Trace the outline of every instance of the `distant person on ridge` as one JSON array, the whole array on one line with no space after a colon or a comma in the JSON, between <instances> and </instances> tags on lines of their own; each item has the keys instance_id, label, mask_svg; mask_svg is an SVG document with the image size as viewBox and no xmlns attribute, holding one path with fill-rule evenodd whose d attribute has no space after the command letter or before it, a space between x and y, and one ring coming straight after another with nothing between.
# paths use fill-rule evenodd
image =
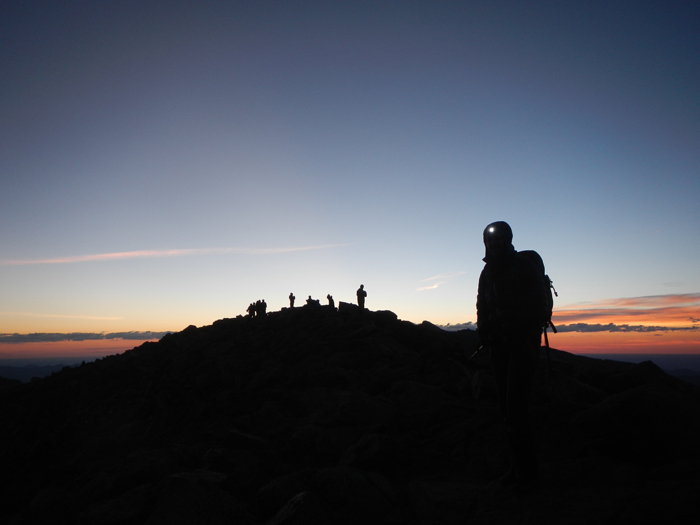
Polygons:
<instances>
[{"instance_id":1,"label":"distant person on ridge","mask_svg":"<svg viewBox=\"0 0 700 525\"><path fill-rule=\"evenodd\" d=\"M365 301L366 296L367 298L367 293L364 289L364 285L362 283L356 293L359 307L364 310Z\"/></svg>"},{"instance_id":2,"label":"distant person on ridge","mask_svg":"<svg viewBox=\"0 0 700 525\"><path fill-rule=\"evenodd\" d=\"M499 481L504 485L513 485L514 491L525 492L533 487L539 477L539 466L529 418L529 398L540 351L543 313L546 309L546 300L538 271L534 264L527 258L519 255L512 245L512 230L507 223L500 221L488 225L483 233L485 248L484 267L479 278L477 302L477 322L479 338L483 346L490 350L493 369L497 387L500 410L505 422L511 456L510 470Z\"/></svg>"},{"instance_id":3,"label":"distant person on ridge","mask_svg":"<svg viewBox=\"0 0 700 525\"><path fill-rule=\"evenodd\" d=\"M290 292L289 296L290 308L292 308L294 307L295 297L293 294L293 293Z\"/></svg>"},{"instance_id":4,"label":"distant person on ridge","mask_svg":"<svg viewBox=\"0 0 700 525\"><path fill-rule=\"evenodd\" d=\"M329 305L331 308L335 308L335 305L333 297L329 294L328 293L327 297L329 304Z\"/></svg>"},{"instance_id":5,"label":"distant person on ridge","mask_svg":"<svg viewBox=\"0 0 700 525\"><path fill-rule=\"evenodd\" d=\"M266 312L267 304L264 299L263 299L260 304L260 314L264 316L266 315Z\"/></svg>"},{"instance_id":6,"label":"distant person on ridge","mask_svg":"<svg viewBox=\"0 0 700 525\"><path fill-rule=\"evenodd\" d=\"M254 303L250 303L248 308L247 309L247 310L249 317L253 318L254 317L256 312L255 305Z\"/></svg>"}]
</instances>

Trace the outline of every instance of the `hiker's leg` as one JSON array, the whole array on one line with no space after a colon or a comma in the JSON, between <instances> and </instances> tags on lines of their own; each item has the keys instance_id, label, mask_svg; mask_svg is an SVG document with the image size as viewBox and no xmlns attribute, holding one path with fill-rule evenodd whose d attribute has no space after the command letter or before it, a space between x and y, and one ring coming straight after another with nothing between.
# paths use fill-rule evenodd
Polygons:
<instances>
[{"instance_id":1,"label":"hiker's leg","mask_svg":"<svg viewBox=\"0 0 700 525\"><path fill-rule=\"evenodd\" d=\"M508 347L503 345L493 345L490 352L491 356L491 360L497 391L500 412L505 422L507 415L508 375L509 375L508 369L509 365L508 352Z\"/></svg>"},{"instance_id":2,"label":"hiker's leg","mask_svg":"<svg viewBox=\"0 0 700 525\"><path fill-rule=\"evenodd\" d=\"M536 345L534 340L513 349L508 370L507 419L509 440L513 456L513 461L518 477L525 480L537 479L538 474L538 464L535 445L529 415L529 400L539 355L539 340Z\"/></svg>"}]
</instances>

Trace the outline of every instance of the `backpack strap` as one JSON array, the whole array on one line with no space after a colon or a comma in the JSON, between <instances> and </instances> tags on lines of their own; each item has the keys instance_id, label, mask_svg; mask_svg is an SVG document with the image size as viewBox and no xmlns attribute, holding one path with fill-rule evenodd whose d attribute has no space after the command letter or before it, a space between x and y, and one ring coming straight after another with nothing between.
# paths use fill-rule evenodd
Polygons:
<instances>
[{"instance_id":1,"label":"backpack strap","mask_svg":"<svg viewBox=\"0 0 700 525\"><path fill-rule=\"evenodd\" d=\"M547 326L545 326L543 332L544 332L544 336L545 344L547 352L547 357L550 376L550 379L552 374L551 355L550 347L549 345L547 333ZM555 333L556 333L556 328L555 330L553 323L552 325L551 320L549 323L552 327Z\"/></svg>"}]
</instances>

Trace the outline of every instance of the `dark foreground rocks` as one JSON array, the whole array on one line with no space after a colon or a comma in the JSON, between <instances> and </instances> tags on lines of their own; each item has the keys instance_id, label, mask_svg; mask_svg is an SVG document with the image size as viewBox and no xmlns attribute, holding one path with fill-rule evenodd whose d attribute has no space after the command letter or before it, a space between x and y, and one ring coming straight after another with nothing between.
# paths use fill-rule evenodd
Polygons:
<instances>
[{"instance_id":1,"label":"dark foreground rocks","mask_svg":"<svg viewBox=\"0 0 700 525\"><path fill-rule=\"evenodd\" d=\"M191 327L135 349L0 392L2 431L0 446L2 497L0 523L151 524L477 524L494 523L639 524L700 522L700 389L671 377L649 362L636 365L585 358L552 350L551 369L543 352L531 406L540 451L542 475L540 486L522 496L497 483L507 464L502 424L495 403L495 387L486 356L470 358L478 346L474 332L446 332L428 323L417 325L398 320L392 312L368 312L342 303L338 312L325 307L288 309L260 318L223 319L202 328Z\"/></svg>"}]
</instances>

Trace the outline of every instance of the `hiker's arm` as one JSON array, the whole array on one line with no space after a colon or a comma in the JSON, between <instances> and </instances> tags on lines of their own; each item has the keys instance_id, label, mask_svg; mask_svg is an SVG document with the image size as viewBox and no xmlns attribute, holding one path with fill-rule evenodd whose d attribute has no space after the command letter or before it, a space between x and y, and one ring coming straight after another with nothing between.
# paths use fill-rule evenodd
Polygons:
<instances>
[{"instance_id":1,"label":"hiker's arm","mask_svg":"<svg viewBox=\"0 0 700 525\"><path fill-rule=\"evenodd\" d=\"M477 326L479 338L481 342L484 346L488 346L490 340L492 335L489 330L489 324L488 320L490 315L485 292L488 280L488 276L483 270L479 279L477 299L476 307L477 311Z\"/></svg>"}]
</instances>

